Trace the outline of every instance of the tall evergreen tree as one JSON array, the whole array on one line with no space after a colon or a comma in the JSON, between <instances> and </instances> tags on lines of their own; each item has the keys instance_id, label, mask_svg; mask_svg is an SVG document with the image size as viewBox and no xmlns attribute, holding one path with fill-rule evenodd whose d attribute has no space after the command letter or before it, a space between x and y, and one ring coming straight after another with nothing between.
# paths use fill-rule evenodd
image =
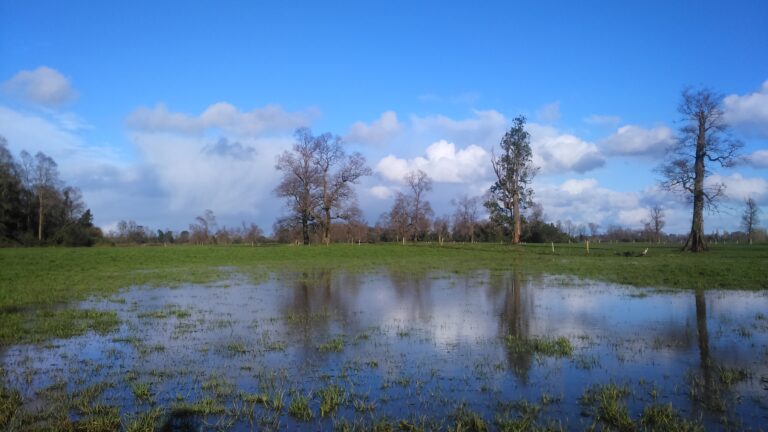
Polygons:
<instances>
[{"instance_id":1,"label":"tall evergreen tree","mask_svg":"<svg viewBox=\"0 0 768 432\"><path fill-rule=\"evenodd\" d=\"M521 229L521 210L525 209L531 202L533 194L531 183L539 168L533 166L530 142L530 135L525 129L526 120L524 116L518 116L513 121L513 125L500 142L500 155L493 152L491 160L496 179L489 192L489 198L485 204L495 222L510 228L512 233L512 244L520 243Z\"/></svg>"}]
</instances>

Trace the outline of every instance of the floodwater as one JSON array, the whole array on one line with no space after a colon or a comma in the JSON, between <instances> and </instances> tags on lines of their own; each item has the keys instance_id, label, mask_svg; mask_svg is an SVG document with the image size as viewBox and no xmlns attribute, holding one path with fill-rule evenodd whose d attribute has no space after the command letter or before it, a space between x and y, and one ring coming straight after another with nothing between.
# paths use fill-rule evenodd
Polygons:
<instances>
[{"instance_id":1,"label":"floodwater","mask_svg":"<svg viewBox=\"0 0 768 432\"><path fill-rule=\"evenodd\" d=\"M229 429L331 430L349 424L364 428L386 421L404 426L448 427L463 411L478 414L492 430L503 419L519 419L531 414L535 424L580 431L598 422L597 409L583 398L590 390L610 384L629 390L620 400L636 423L648 405L671 405L680 416L713 429L759 430L768 423L768 293L731 291L669 291L628 287L561 277L486 272L401 274L384 270L368 273L320 270L307 273L277 273L255 283L240 275L210 286L188 285L172 288L135 287L112 297L84 302L81 307L116 311L122 323L115 332L105 335L93 334L37 345L13 345L0 354L6 384L21 391L28 411L41 406L52 388L73 395L103 382L96 403L118 408L125 425L141 413L160 407L157 422L168 430ZM522 340L566 338L573 350L566 355L512 349L507 336ZM292 401L304 398L312 419L304 420L289 410ZM323 407L323 396L330 387L341 394L337 402ZM74 420L88 411L71 410ZM144 397L137 394L141 387L149 391Z\"/></svg>"}]
</instances>

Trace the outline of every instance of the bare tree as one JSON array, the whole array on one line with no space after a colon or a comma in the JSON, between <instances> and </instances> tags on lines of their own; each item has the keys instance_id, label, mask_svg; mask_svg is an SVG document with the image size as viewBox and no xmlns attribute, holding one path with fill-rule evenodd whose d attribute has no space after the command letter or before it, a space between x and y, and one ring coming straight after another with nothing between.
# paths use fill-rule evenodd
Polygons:
<instances>
[{"instance_id":1,"label":"bare tree","mask_svg":"<svg viewBox=\"0 0 768 432\"><path fill-rule=\"evenodd\" d=\"M49 199L57 195L56 187L59 182L58 171L56 162L50 157L41 152L36 153L34 157L22 150L21 157L26 179L28 186L34 193L38 201L38 241L42 241L46 206Z\"/></svg>"},{"instance_id":2,"label":"bare tree","mask_svg":"<svg viewBox=\"0 0 768 432\"><path fill-rule=\"evenodd\" d=\"M211 241L216 231L216 218L213 211L209 209L206 209L203 214L195 218L196 223L190 225L191 239L194 243L201 244L207 243Z\"/></svg>"},{"instance_id":3,"label":"bare tree","mask_svg":"<svg viewBox=\"0 0 768 432\"><path fill-rule=\"evenodd\" d=\"M745 208L742 216L741 225L747 234L749 244L751 245L753 241L753 236L756 227L759 223L759 218L760 208L755 201L755 200L750 197L745 200Z\"/></svg>"},{"instance_id":4,"label":"bare tree","mask_svg":"<svg viewBox=\"0 0 768 432\"><path fill-rule=\"evenodd\" d=\"M593 238L597 237L597 236L599 232L600 225L596 223L591 222L587 224L590 232L590 237Z\"/></svg>"},{"instance_id":5,"label":"bare tree","mask_svg":"<svg viewBox=\"0 0 768 432\"><path fill-rule=\"evenodd\" d=\"M243 240L253 246L258 242L263 235L263 232L259 226L254 223L247 224L244 222L242 222L242 227L241 229Z\"/></svg>"},{"instance_id":6,"label":"bare tree","mask_svg":"<svg viewBox=\"0 0 768 432\"><path fill-rule=\"evenodd\" d=\"M682 93L682 99L678 109L682 117L683 125L680 129L676 145L671 148L670 152L674 159L660 167L659 171L662 176L661 187L666 190L682 193L693 203L692 221L691 230L683 249L698 252L706 250L707 245L704 233L704 222L703 213L705 206L716 208L718 200L723 194L725 186L721 183L705 185L705 178L711 172L706 168L707 162L716 163L724 167L731 166L735 161L742 143L729 137L729 126L725 121L722 106L722 96L708 89L693 90L687 87Z\"/></svg>"},{"instance_id":7,"label":"bare tree","mask_svg":"<svg viewBox=\"0 0 768 432\"><path fill-rule=\"evenodd\" d=\"M355 240L361 242L364 236L367 236L368 228L367 224L363 218L361 209L355 204L351 204L344 212L343 218L346 223L344 225L344 233L347 239L350 243L354 243Z\"/></svg>"},{"instance_id":8,"label":"bare tree","mask_svg":"<svg viewBox=\"0 0 768 432\"><path fill-rule=\"evenodd\" d=\"M470 197L463 195L456 200L452 200L452 203L456 208L454 215L454 240L457 237L468 239L471 243L475 243L475 230L478 216L480 199L479 197Z\"/></svg>"},{"instance_id":9,"label":"bare tree","mask_svg":"<svg viewBox=\"0 0 768 432\"><path fill-rule=\"evenodd\" d=\"M660 243L663 232L663 229L665 225L665 212L659 205L655 205L649 209L649 216L648 220L643 221L644 225L644 229L651 237L651 242Z\"/></svg>"},{"instance_id":10,"label":"bare tree","mask_svg":"<svg viewBox=\"0 0 768 432\"><path fill-rule=\"evenodd\" d=\"M309 225L314 221L313 212L319 200L317 188L319 174L317 166L313 163L317 146L317 141L312 135L310 130L306 128L300 128L295 133L296 141L291 151L286 151L279 156L275 168L283 172L283 178L275 190L277 196L285 198L300 223L303 244L309 244Z\"/></svg>"},{"instance_id":11,"label":"bare tree","mask_svg":"<svg viewBox=\"0 0 768 432\"><path fill-rule=\"evenodd\" d=\"M486 202L486 206L490 212L493 219L502 224L512 228L512 243L517 245L520 241L521 229L521 209L525 208L530 204L533 193L530 184L538 169L532 165L532 151L530 145L530 135L525 129L526 118L521 115L513 120L513 125L500 142L501 152L498 156L492 153L491 162L497 179L490 189L490 200Z\"/></svg>"},{"instance_id":12,"label":"bare tree","mask_svg":"<svg viewBox=\"0 0 768 432\"><path fill-rule=\"evenodd\" d=\"M322 230L323 241L327 246L331 242L331 224L333 219L344 219L345 207L349 201L354 199L354 191L350 185L357 183L360 177L372 174L372 170L366 166L365 158L359 153L355 153L349 156L345 154L339 137L333 137L327 133L315 138L315 148L313 162L317 169L319 185L320 208L318 220Z\"/></svg>"},{"instance_id":13,"label":"bare tree","mask_svg":"<svg viewBox=\"0 0 768 432\"><path fill-rule=\"evenodd\" d=\"M429 230L430 218L433 213L430 203L424 199L424 194L432 189L432 181L424 171L420 170L416 170L408 173L404 178L411 191L410 196L410 216L409 225L411 229L411 235L414 241L417 241L419 237L425 235Z\"/></svg>"},{"instance_id":14,"label":"bare tree","mask_svg":"<svg viewBox=\"0 0 768 432\"><path fill-rule=\"evenodd\" d=\"M436 217L433 223L433 228L438 240L438 243L441 247L444 243L445 239L449 236L450 232L449 227L449 221L448 217Z\"/></svg>"},{"instance_id":15,"label":"bare tree","mask_svg":"<svg viewBox=\"0 0 768 432\"><path fill-rule=\"evenodd\" d=\"M289 206L300 224L303 244L310 244L310 224L317 224L321 227L323 243L329 244L332 219L342 219L346 204L354 198L354 191L351 186L357 183L360 177L372 174L371 170L366 166L364 157L358 153L347 156L342 147L340 138L327 133L314 137L308 128L300 128L295 132L296 142L291 151L287 151L279 156L276 166L284 175L274 192L280 197L286 198Z\"/></svg>"},{"instance_id":16,"label":"bare tree","mask_svg":"<svg viewBox=\"0 0 768 432\"><path fill-rule=\"evenodd\" d=\"M398 192L395 197L395 200L387 218L388 226L390 230L394 231L397 240L402 240L403 244L405 243L409 228L410 216L408 200L404 194Z\"/></svg>"}]
</instances>

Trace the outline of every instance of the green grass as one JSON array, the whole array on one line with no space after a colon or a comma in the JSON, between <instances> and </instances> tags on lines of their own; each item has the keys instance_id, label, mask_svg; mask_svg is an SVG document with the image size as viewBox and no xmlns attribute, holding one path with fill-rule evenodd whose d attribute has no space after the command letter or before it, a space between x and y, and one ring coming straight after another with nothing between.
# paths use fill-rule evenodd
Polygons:
<instances>
[{"instance_id":1,"label":"green grass","mask_svg":"<svg viewBox=\"0 0 768 432\"><path fill-rule=\"evenodd\" d=\"M365 271L386 268L405 275L433 270L460 272L482 269L501 272L511 270L527 274L561 274L639 286L697 289L739 289L756 290L768 288L768 273L764 269L768 256L768 244L744 245L712 245L711 252L696 254L679 252L679 245L616 244L592 244L588 257L582 244L557 244L553 255L550 245L447 244L442 247L432 244L401 245L397 244L311 246L305 247L282 245L257 247L219 246L56 248L0 248L0 345L43 341L50 338L75 336L90 330L108 332L117 325L114 313L64 308L60 306L96 294L108 298L120 289L136 285L175 286L184 283L209 283L229 277L232 270L261 279L267 272L284 270L298 273L325 270ZM649 251L646 257L625 257L624 252L639 253L647 247ZM180 311L176 318L188 317L188 312Z\"/></svg>"},{"instance_id":2,"label":"green grass","mask_svg":"<svg viewBox=\"0 0 768 432\"><path fill-rule=\"evenodd\" d=\"M341 337L337 337L319 345L317 349L321 352L341 352L344 347L344 341Z\"/></svg>"},{"instance_id":3,"label":"green grass","mask_svg":"<svg viewBox=\"0 0 768 432\"><path fill-rule=\"evenodd\" d=\"M570 357L574 351L571 343L566 337L560 337L555 339L545 338L546 337L524 339L509 334L506 339L507 346L513 351L519 353L530 353L539 354L544 356L557 357Z\"/></svg>"},{"instance_id":4,"label":"green grass","mask_svg":"<svg viewBox=\"0 0 768 432\"><path fill-rule=\"evenodd\" d=\"M320 413L321 417L325 417L335 411L340 406L346 403L347 396L345 391L338 385L333 384L322 389L318 392L321 401L320 408Z\"/></svg>"},{"instance_id":5,"label":"green grass","mask_svg":"<svg viewBox=\"0 0 768 432\"><path fill-rule=\"evenodd\" d=\"M150 387L148 383L135 383L131 389L133 394L136 399L143 402L151 402L152 398Z\"/></svg>"},{"instance_id":6,"label":"green grass","mask_svg":"<svg viewBox=\"0 0 768 432\"><path fill-rule=\"evenodd\" d=\"M292 399L288 407L288 413L293 417L299 420L303 421L307 421L311 420L313 416L311 411L309 407L309 402L308 398L302 395L296 394Z\"/></svg>"},{"instance_id":7,"label":"green grass","mask_svg":"<svg viewBox=\"0 0 768 432\"><path fill-rule=\"evenodd\" d=\"M652 405L645 407L640 420L640 424L644 430L659 431L676 431L683 432L704 431L703 426L692 421L685 419L675 410L670 403L665 405Z\"/></svg>"}]
</instances>

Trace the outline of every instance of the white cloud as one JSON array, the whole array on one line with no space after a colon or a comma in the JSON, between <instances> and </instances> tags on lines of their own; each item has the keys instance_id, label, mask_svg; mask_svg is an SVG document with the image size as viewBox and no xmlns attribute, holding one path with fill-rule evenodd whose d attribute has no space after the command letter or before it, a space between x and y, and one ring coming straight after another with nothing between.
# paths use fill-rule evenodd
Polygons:
<instances>
[{"instance_id":1,"label":"white cloud","mask_svg":"<svg viewBox=\"0 0 768 432\"><path fill-rule=\"evenodd\" d=\"M57 106L76 99L77 93L72 87L68 79L56 70L45 66L41 66L34 70L22 70L0 86L2 90L28 102L51 106Z\"/></svg>"},{"instance_id":2,"label":"white cloud","mask_svg":"<svg viewBox=\"0 0 768 432\"><path fill-rule=\"evenodd\" d=\"M756 92L744 95L730 95L724 98L723 102L726 119L729 123L750 133L768 138L768 79L762 85L760 90Z\"/></svg>"},{"instance_id":3,"label":"white cloud","mask_svg":"<svg viewBox=\"0 0 768 432\"><path fill-rule=\"evenodd\" d=\"M258 203L275 200L271 193L279 175L273 168L277 155L290 147L293 141L290 137L271 138L239 137L233 145L226 139L213 140L206 137L192 137L181 134L159 133L136 133L131 138L139 149L145 162L155 175L159 186L168 196L168 209L177 212L187 212L191 215L208 208L221 215L230 215L240 213L259 212ZM241 156L245 151L250 157L234 157L230 150L234 148Z\"/></svg>"},{"instance_id":4,"label":"white cloud","mask_svg":"<svg viewBox=\"0 0 768 432\"><path fill-rule=\"evenodd\" d=\"M646 129L635 125L626 125L619 128L616 133L603 140L601 144L607 154L612 155L641 156L655 156L662 155L675 142L674 132L669 128L665 126L658 126L650 129Z\"/></svg>"},{"instance_id":5,"label":"white cloud","mask_svg":"<svg viewBox=\"0 0 768 432\"><path fill-rule=\"evenodd\" d=\"M33 114L19 112L0 105L0 131L8 140L11 149L16 155L22 148L32 153L43 150L57 161L63 180L82 189L85 201L92 210L97 224L107 226L121 219L131 219L154 228L184 229L192 219L206 208L214 210L221 224L230 226L243 220L256 222L266 229L282 211L282 204L271 194L280 174L273 168L278 153L291 147L293 140L290 132L254 134L249 132L257 130L272 131L272 126L227 125L223 119L215 118L223 112L215 109L207 110L206 120L192 119L206 125L214 125L207 129L187 128L188 122L176 123L176 131L158 131L132 130L128 137L138 152L137 163L125 163L125 157L110 146L93 146L79 133L80 127L74 127L71 118L63 119L53 113L37 112ZM167 118L183 119L183 115L165 111ZM224 134L222 129L239 133ZM190 129L198 133L190 136ZM237 120L239 115L229 116Z\"/></svg>"},{"instance_id":6,"label":"white cloud","mask_svg":"<svg viewBox=\"0 0 768 432\"><path fill-rule=\"evenodd\" d=\"M621 122L621 118L619 116L611 115L605 115L593 114L583 119L586 123L591 124L605 126L616 126Z\"/></svg>"},{"instance_id":7,"label":"white cloud","mask_svg":"<svg viewBox=\"0 0 768 432\"><path fill-rule=\"evenodd\" d=\"M430 134L449 141L464 144L474 144L486 147L497 144L503 135L509 122L504 115L494 110L475 110L473 117L460 120L455 120L443 115L419 116L411 116L411 123L415 132Z\"/></svg>"},{"instance_id":8,"label":"white cloud","mask_svg":"<svg viewBox=\"0 0 768 432\"><path fill-rule=\"evenodd\" d=\"M219 102L209 106L198 116L191 116L183 113L171 112L162 104L158 104L152 109L144 107L137 109L126 118L126 125L133 130L145 132L171 132L187 134L199 134L208 129L218 129L224 133L240 135L254 135L274 131L285 131L308 125L317 114L315 110L291 113L284 111L280 106L270 105L247 112L240 111L231 104L224 102Z\"/></svg>"},{"instance_id":9,"label":"white cloud","mask_svg":"<svg viewBox=\"0 0 768 432\"><path fill-rule=\"evenodd\" d=\"M50 156L59 163L60 172L65 175L74 175L81 166L93 163L95 161L101 162L118 163L119 156L111 147L90 145L78 133L84 126L73 127L69 120L53 112L46 116L45 111L27 112L19 111L0 105L0 134L8 140L9 146L17 153L24 149L32 154L40 151Z\"/></svg>"},{"instance_id":10,"label":"white cloud","mask_svg":"<svg viewBox=\"0 0 768 432\"><path fill-rule=\"evenodd\" d=\"M536 194L534 199L542 204L545 213L548 220L570 220L574 223L579 224L598 223L604 228L610 225L619 224L637 228L640 224L640 219L648 213L642 201L643 195L637 192L621 192L601 187L596 179L591 178L583 179L569 179L558 185L544 184L538 183L534 185Z\"/></svg>"},{"instance_id":11,"label":"white cloud","mask_svg":"<svg viewBox=\"0 0 768 432\"><path fill-rule=\"evenodd\" d=\"M382 185L378 185L372 187L368 190L370 194L376 198L384 200L391 198L394 194L394 190L392 188Z\"/></svg>"},{"instance_id":12,"label":"white cloud","mask_svg":"<svg viewBox=\"0 0 768 432\"><path fill-rule=\"evenodd\" d=\"M594 189L597 185L597 180L590 178L586 179L570 179L566 181L559 187L564 191L572 195L577 195L582 193L586 191Z\"/></svg>"},{"instance_id":13,"label":"white cloud","mask_svg":"<svg viewBox=\"0 0 768 432\"><path fill-rule=\"evenodd\" d=\"M757 168L768 168L768 150L758 150L749 155L745 159L746 163L751 166Z\"/></svg>"},{"instance_id":14,"label":"white cloud","mask_svg":"<svg viewBox=\"0 0 768 432\"><path fill-rule=\"evenodd\" d=\"M760 177L744 177L739 173L735 173L725 176L718 174L714 174L706 178L707 184L716 184L721 183L725 185L725 194L728 200L735 202L742 202L747 198L752 198L761 204L768 204L768 180Z\"/></svg>"},{"instance_id":15,"label":"white cloud","mask_svg":"<svg viewBox=\"0 0 768 432\"><path fill-rule=\"evenodd\" d=\"M355 122L349 129L345 137L345 141L367 144L379 145L385 143L399 134L403 130L403 125L398 121L396 113L392 111L387 111L382 114L380 118L369 125L362 122Z\"/></svg>"},{"instance_id":16,"label":"white cloud","mask_svg":"<svg viewBox=\"0 0 768 432\"><path fill-rule=\"evenodd\" d=\"M690 228L690 206L674 194L661 191L655 186L650 186L640 191L618 191L602 185L594 178L578 178L566 180L560 184L547 184L537 180L534 185L535 194L534 200L541 203L547 220L552 221L563 221L570 220L575 224L597 223L604 230L613 225L621 226L633 229L642 229L643 221L648 219L649 208L654 205L659 205L664 209L667 223L666 232L684 232Z\"/></svg>"},{"instance_id":17,"label":"white cloud","mask_svg":"<svg viewBox=\"0 0 768 432\"><path fill-rule=\"evenodd\" d=\"M561 102L558 101L548 104L547 104L540 108L537 112L537 118L544 122L556 122L561 118L560 109L560 103Z\"/></svg>"},{"instance_id":18,"label":"white cloud","mask_svg":"<svg viewBox=\"0 0 768 432\"><path fill-rule=\"evenodd\" d=\"M541 168L542 174L567 171L582 173L604 166L605 160L595 144L584 141L573 135L567 134L562 134L556 129L552 127L531 123L527 127L531 137L531 145L533 152L533 161L535 165Z\"/></svg>"},{"instance_id":19,"label":"white cloud","mask_svg":"<svg viewBox=\"0 0 768 432\"><path fill-rule=\"evenodd\" d=\"M411 160L399 159L392 154L380 160L375 169L385 178L394 181L402 181L403 177L410 171L420 169L427 173L435 182L457 183L474 181L485 176L487 169L490 164L487 151L476 145L470 145L463 149L457 150L455 144L444 140L440 140L430 145L425 151L426 157L417 157Z\"/></svg>"}]
</instances>

